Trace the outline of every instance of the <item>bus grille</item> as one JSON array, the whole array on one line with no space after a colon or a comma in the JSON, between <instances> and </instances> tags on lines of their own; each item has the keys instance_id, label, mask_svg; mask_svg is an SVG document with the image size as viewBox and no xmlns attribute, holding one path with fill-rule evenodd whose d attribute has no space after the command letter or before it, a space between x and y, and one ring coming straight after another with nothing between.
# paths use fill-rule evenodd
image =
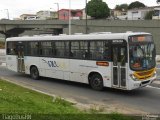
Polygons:
<instances>
[{"instance_id":1,"label":"bus grille","mask_svg":"<svg viewBox=\"0 0 160 120\"><path fill-rule=\"evenodd\" d=\"M155 69L156 68L149 70L145 71L135 72L134 75L135 77L141 80L144 80L153 76Z\"/></svg>"},{"instance_id":2,"label":"bus grille","mask_svg":"<svg viewBox=\"0 0 160 120\"><path fill-rule=\"evenodd\" d=\"M149 70L151 71L148 71L137 73L139 76L145 76L153 73L153 70Z\"/></svg>"}]
</instances>

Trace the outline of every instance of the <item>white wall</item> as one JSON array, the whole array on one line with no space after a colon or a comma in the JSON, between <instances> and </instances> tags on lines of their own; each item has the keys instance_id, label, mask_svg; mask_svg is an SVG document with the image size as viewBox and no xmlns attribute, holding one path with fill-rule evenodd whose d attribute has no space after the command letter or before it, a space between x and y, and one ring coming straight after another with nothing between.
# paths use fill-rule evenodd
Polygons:
<instances>
[{"instance_id":1,"label":"white wall","mask_svg":"<svg viewBox=\"0 0 160 120\"><path fill-rule=\"evenodd\" d=\"M139 19L143 20L147 12L148 12L152 9L138 9L140 10L136 9L138 10L130 10L127 12L127 16L128 20L139 20Z\"/></svg>"},{"instance_id":2,"label":"white wall","mask_svg":"<svg viewBox=\"0 0 160 120\"><path fill-rule=\"evenodd\" d=\"M45 20L50 17L51 17L51 15L50 11L42 11L38 13L37 12L38 19Z\"/></svg>"},{"instance_id":3,"label":"white wall","mask_svg":"<svg viewBox=\"0 0 160 120\"><path fill-rule=\"evenodd\" d=\"M137 19L141 18L141 11L137 11L139 10L135 11L128 11L127 16L128 20L139 20Z\"/></svg>"}]
</instances>

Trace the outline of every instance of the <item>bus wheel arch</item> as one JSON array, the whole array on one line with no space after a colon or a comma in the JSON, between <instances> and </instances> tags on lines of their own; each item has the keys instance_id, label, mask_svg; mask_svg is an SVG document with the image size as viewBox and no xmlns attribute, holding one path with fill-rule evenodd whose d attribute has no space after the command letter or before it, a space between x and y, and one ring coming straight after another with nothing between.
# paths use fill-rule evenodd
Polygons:
<instances>
[{"instance_id":1,"label":"bus wheel arch","mask_svg":"<svg viewBox=\"0 0 160 120\"><path fill-rule=\"evenodd\" d=\"M32 65L30 67L30 75L32 79L38 80L40 76L39 75L39 71L37 67L38 66Z\"/></svg>"},{"instance_id":2,"label":"bus wheel arch","mask_svg":"<svg viewBox=\"0 0 160 120\"><path fill-rule=\"evenodd\" d=\"M98 90L99 91L103 90L104 87L102 75L100 73L96 72L91 72L88 76L88 81L90 85L94 90Z\"/></svg>"}]
</instances>

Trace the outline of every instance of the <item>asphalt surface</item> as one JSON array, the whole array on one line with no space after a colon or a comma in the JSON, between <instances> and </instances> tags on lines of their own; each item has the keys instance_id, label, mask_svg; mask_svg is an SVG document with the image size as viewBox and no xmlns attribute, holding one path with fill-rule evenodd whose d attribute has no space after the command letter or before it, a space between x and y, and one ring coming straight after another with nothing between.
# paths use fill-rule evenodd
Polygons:
<instances>
[{"instance_id":1,"label":"asphalt surface","mask_svg":"<svg viewBox=\"0 0 160 120\"><path fill-rule=\"evenodd\" d=\"M26 86L30 88L35 89L51 94L59 96L64 98L68 98L84 105L88 105L92 104L97 105L111 106L116 110L123 111L123 109L127 111L131 111L129 113L133 112L133 114L137 114L143 112L145 112L153 114L160 114L160 88L156 87L146 87L139 89L138 89L131 91L125 91L108 88L107 88L103 91L96 91L91 89L88 85L84 84L77 83L60 80L53 79L47 78L42 78L39 80L32 80L29 75L25 75L16 73L8 70L4 67L0 67L0 77L8 80L12 82L17 83L21 85Z\"/></svg>"}]
</instances>

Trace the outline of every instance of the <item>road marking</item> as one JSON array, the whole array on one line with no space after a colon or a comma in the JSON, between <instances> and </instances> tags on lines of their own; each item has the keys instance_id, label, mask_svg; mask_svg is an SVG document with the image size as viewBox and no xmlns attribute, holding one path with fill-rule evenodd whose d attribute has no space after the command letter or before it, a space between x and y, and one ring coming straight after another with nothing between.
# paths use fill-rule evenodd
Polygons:
<instances>
[{"instance_id":1,"label":"road marking","mask_svg":"<svg viewBox=\"0 0 160 120\"><path fill-rule=\"evenodd\" d=\"M160 91L160 88L159 87L155 87L148 85L149 86L145 86L149 88L159 89Z\"/></svg>"}]
</instances>

